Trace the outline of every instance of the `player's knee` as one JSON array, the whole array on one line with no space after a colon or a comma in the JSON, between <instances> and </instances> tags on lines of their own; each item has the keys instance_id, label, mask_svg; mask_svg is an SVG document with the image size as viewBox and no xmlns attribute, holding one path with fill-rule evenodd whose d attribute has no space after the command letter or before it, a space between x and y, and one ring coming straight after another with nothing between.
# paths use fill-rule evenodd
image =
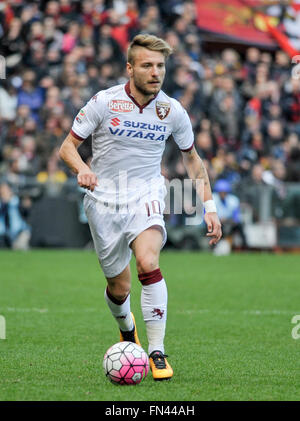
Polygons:
<instances>
[{"instance_id":1,"label":"player's knee","mask_svg":"<svg viewBox=\"0 0 300 421\"><path fill-rule=\"evenodd\" d=\"M114 290L110 291L111 294L116 300L121 302L121 301L125 300L128 295L131 292L127 290L113 289Z\"/></svg>"},{"instance_id":2,"label":"player's knee","mask_svg":"<svg viewBox=\"0 0 300 421\"><path fill-rule=\"evenodd\" d=\"M122 301L127 297L130 292L130 286L126 284L122 283L109 282L108 286L110 294L118 301Z\"/></svg>"},{"instance_id":3,"label":"player's knee","mask_svg":"<svg viewBox=\"0 0 300 421\"><path fill-rule=\"evenodd\" d=\"M154 254L149 253L149 254L141 256L137 256L136 258L136 262L137 270L139 274L143 273L147 273L151 272L159 267L158 263L158 259L156 255Z\"/></svg>"}]
</instances>

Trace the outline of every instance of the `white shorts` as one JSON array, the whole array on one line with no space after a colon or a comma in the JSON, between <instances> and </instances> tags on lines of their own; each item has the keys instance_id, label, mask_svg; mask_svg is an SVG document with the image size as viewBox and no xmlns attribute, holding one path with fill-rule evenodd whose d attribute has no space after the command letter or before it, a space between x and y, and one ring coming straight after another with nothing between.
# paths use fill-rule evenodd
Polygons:
<instances>
[{"instance_id":1,"label":"white shorts","mask_svg":"<svg viewBox=\"0 0 300 421\"><path fill-rule=\"evenodd\" d=\"M102 269L106 277L110 278L118 275L124 270L130 261L132 254L130 246L133 240L141 233L152 226L160 226L163 236L162 248L167 240L167 235L163 218L165 189L160 189L155 198L152 196L146 195L142 197L133 205L124 207L120 209L114 206L110 206L106 203L101 202L86 194L84 198L84 206L95 248Z\"/></svg>"}]
</instances>

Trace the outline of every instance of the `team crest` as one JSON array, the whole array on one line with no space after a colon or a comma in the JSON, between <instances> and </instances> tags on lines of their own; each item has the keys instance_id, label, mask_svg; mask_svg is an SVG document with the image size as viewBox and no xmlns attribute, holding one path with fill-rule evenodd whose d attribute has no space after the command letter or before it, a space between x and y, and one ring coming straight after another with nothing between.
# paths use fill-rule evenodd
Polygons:
<instances>
[{"instance_id":1,"label":"team crest","mask_svg":"<svg viewBox=\"0 0 300 421\"><path fill-rule=\"evenodd\" d=\"M156 111L157 115L160 119L161 120L165 119L168 115L170 111L171 105L170 103L163 102L157 101L156 104Z\"/></svg>"},{"instance_id":2,"label":"team crest","mask_svg":"<svg viewBox=\"0 0 300 421\"><path fill-rule=\"evenodd\" d=\"M158 308L152 308L154 309L150 312L154 315L151 317L159 317L157 318L162 319L164 314L164 310L162 310Z\"/></svg>"}]
</instances>

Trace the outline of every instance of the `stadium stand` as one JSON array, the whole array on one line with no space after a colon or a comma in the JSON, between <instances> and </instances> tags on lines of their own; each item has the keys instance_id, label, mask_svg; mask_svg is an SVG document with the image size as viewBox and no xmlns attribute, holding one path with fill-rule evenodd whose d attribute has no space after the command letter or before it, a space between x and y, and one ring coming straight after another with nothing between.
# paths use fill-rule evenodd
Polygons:
<instances>
[{"instance_id":1,"label":"stadium stand","mask_svg":"<svg viewBox=\"0 0 300 421\"><path fill-rule=\"evenodd\" d=\"M123 1L86 0L30 1L11 0L0 3L0 54L6 61L6 78L0 80L0 178L16 195L22 208L17 216L26 224L31 223L32 246L82 246L82 242L69 239L48 238L45 228L42 239L36 238L39 224L45 225L46 217L31 217L48 208L47 203L57 200L62 213L64 208L62 201L69 200L71 232L83 233L85 240L88 235L81 229L84 222L79 202L82 193L77 187L74 177L58 157L58 148L67 134L78 111L93 94L100 90L126 81L126 50L129 40L139 32L150 33L165 38L175 50L167 65L167 73L163 89L168 94L179 100L189 113L195 134L195 146L205 162L213 186L220 179L229 182L232 192L240 199L242 223L248 227L245 233L254 248L269 247L300 247L300 79L292 77L290 59L282 49L269 50L248 46L241 49L235 49L223 43L221 48L207 47L202 33L197 26L194 1L169 0ZM200 230L184 227L185 215L166 215L169 232L169 245L177 247L202 247L197 238ZM168 180L186 177L180 154L174 142L168 140L161 170ZM91 149L91 139L87 139L79 150L82 157L88 162ZM266 222L261 241L253 242L257 227ZM0 197L2 217L7 206ZM11 242L3 242L2 246L10 246Z\"/></svg>"}]
</instances>

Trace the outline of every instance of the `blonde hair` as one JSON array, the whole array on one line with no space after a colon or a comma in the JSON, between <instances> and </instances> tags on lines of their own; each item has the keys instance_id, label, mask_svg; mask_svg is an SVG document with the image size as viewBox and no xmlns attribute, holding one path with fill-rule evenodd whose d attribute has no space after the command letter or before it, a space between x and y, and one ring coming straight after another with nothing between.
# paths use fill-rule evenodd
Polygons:
<instances>
[{"instance_id":1,"label":"blonde hair","mask_svg":"<svg viewBox=\"0 0 300 421\"><path fill-rule=\"evenodd\" d=\"M156 51L161 52L164 56L166 60L173 51L169 44L164 40L153 35L147 34L141 34L134 37L129 46L127 55L129 64L133 64L134 60L134 51L135 47L143 47L148 49L152 51Z\"/></svg>"}]
</instances>

